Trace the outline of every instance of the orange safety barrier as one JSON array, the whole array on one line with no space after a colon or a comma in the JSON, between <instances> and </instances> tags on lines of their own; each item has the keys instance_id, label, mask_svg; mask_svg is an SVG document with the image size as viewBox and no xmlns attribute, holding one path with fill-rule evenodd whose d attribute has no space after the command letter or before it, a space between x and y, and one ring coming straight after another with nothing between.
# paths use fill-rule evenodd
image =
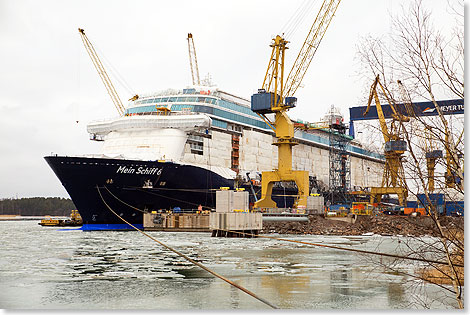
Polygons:
<instances>
[{"instance_id":1,"label":"orange safety barrier","mask_svg":"<svg viewBox=\"0 0 470 315\"><path fill-rule=\"evenodd\" d=\"M419 215L423 216L427 215L426 210L425 208L404 208L404 214L406 215L410 215L414 212L415 212L419 213Z\"/></svg>"}]
</instances>

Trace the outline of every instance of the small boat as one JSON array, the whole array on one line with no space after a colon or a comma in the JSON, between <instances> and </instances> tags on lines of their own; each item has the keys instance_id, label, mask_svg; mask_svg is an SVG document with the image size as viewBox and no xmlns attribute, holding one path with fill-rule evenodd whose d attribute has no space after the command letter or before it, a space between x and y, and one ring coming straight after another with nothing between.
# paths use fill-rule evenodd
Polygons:
<instances>
[{"instance_id":1,"label":"small boat","mask_svg":"<svg viewBox=\"0 0 470 315\"><path fill-rule=\"evenodd\" d=\"M72 210L70 217L70 219L63 219L47 217L46 219L41 220L40 224L39 222L38 224L42 226L81 226L83 223L82 219L78 211L79 210Z\"/></svg>"},{"instance_id":2,"label":"small boat","mask_svg":"<svg viewBox=\"0 0 470 315\"><path fill-rule=\"evenodd\" d=\"M45 218L47 219L42 219L40 223L38 223L39 225L44 226L62 226L63 222L65 221L64 219L60 219L48 217Z\"/></svg>"}]
</instances>

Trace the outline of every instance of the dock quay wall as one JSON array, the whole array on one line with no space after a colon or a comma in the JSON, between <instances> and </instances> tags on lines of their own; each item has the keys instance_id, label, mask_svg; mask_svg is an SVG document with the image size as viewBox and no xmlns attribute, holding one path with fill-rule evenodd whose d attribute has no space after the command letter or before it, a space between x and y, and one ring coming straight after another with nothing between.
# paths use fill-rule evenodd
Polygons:
<instances>
[{"instance_id":1,"label":"dock quay wall","mask_svg":"<svg viewBox=\"0 0 470 315\"><path fill-rule=\"evenodd\" d=\"M385 236L409 235L414 236L437 236L438 232L430 217L388 216L389 215L377 216L357 216L355 222L347 222L327 219L322 215L308 215L308 220L300 222L290 221L277 221L264 220L259 212L258 225L260 221L259 229L248 230L245 228L240 228L242 224L236 222L224 224L219 218L219 229L212 229L209 225L209 214L161 214L162 218L166 218L165 224L153 222L156 214L149 213L144 215L144 230L151 231L158 231L205 232L218 231L219 235L216 236L240 237L240 235L222 235L224 231L230 230L256 234L270 234L274 233L285 234L341 235L361 235L367 233L372 233ZM459 226L463 228L464 222L464 217L441 217L441 223L444 228ZM212 212L212 216L243 214L241 213L222 213ZM213 223L216 224L217 220L215 217ZM249 227L255 227L253 224Z\"/></svg>"},{"instance_id":2,"label":"dock quay wall","mask_svg":"<svg viewBox=\"0 0 470 315\"><path fill-rule=\"evenodd\" d=\"M387 215L375 216L368 216L358 215L354 223L327 219L322 215L308 215L308 222L274 222L264 221L260 234L269 234L273 233L286 234L334 235L362 235L366 233L372 233L376 235L389 236L438 236L439 232L430 216L420 216L416 217ZM463 230L464 224L464 217L442 217L440 220L443 229L456 228Z\"/></svg>"},{"instance_id":3,"label":"dock quay wall","mask_svg":"<svg viewBox=\"0 0 470 315\"><path fill-rule=\"evenodd\" d=\"M263 223L262 213L251 213L221 212L212 212L210 215L210 230L231 230L235 231L252 230L261 230Z\"/></svg>"},{"instance_id":4,"label":"dock quay wall","mask_svg":"<svg viewBox=\"0 0 470 315\"><path fill-rule=\"evenodd\" d=\"M171 213L145 213L143 220L144 230L153 231L165 231L198 232L210 232L209 225L209 214L195 213L185 213L181 214Z\"/></svg>"}]
</instances>

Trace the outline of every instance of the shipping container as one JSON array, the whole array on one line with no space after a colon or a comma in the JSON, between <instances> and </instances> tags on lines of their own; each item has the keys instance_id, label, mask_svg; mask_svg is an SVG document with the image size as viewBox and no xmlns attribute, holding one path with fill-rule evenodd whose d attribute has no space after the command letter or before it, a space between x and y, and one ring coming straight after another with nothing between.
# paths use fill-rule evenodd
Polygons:
<instances>
[{"instance_id":1,"label":"shipping container","mask_svg":"<svg viewBox=\"0 0 470 315\"><path fill-rule=\"evenodd\" d=\"M455 201L451 202L446 202L446 215L451 216L464 216L464 201Z\"/></svg>"},{"instance_id":2,"label":"shipping container","mask_svg":"<svg viewBox=\"0 0 470 315\"><path fill-rule=\"evenodd\" d=\"M433 205L437 211L438 215L445 215L445 195L443 194L429 194L429 198L431 202L431 205ZM423 207L427 209L430 205L428 202L425 194L418 194L417 197L419 201L419 208Z\"/></svg>"}]
</instances>

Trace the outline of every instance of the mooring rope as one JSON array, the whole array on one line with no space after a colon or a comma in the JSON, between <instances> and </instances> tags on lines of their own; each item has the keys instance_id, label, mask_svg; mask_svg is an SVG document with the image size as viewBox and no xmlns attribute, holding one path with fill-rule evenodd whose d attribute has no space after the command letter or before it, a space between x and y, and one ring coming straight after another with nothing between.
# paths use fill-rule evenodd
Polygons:
<instances>
[{"instance_id":1,"label":"mooring rope","mask_svg":"<svg viewBox=\"0 0 470 315\"><path fill-rule=\"evenodd\" d=\"M369 251L351 248L347 248L331 245L315 243L279 238L264 235L254 234L249 234L251 233L237 231L220 229L222 231L230 232L240 234L271 239L290 242L303 244L306 245L322 247L334 249L361 253L366 254L382 256L394 258L424 262L445 265L449 264L446 262L438 261L415 257L410 257L397 255L385 253ZM109 189L105 186L103 187L115 198L119 201L125 204L134 209L138 208L133 207L122 201L109 191ZM461 264L454 264L454 266L459 267L465 267ZM139 210L145 212L142 210L138 209Z\"/></svg>"},{"instance_id":2,"label":"mooring rope","mask_svg":"<svg viewBox=\"0 0 470 315\"><path fill-rule=\"evenodd\" d=\"M120 216L107 204L102 195L99 187L97 185L96 188L103 202L108 209L115 215L124 222L142 234L169 250L175 253L180 256L213 275L246 293L267 305L274 309L278 309L279 308L266 300L256 295L256 294L241 286L222 276L211 270L202 264L194 260L180 252L172 248L139 229Z\"/></svg>"},{"instance_id":3,"label":"mooring rope","mask_svg":"<svg viewBox=\"0 0 470 315\"><path fill-rule=\"evenodd\" d=\"M169 197L164 195L155 193L146 189L140 188L135 189L138 191L145 192L145 193L157 196L171 200L172 200L188 204L195 206L198 206L199 204L191 202L186 201L181 199ZM211 209L211 207L204 205L202 207L207 209Z\"/></svg>"},{"instance_id":4,"label":"mooring rope","mask_svg":"<svg viewBox=\"0 0 470 315\"><path fill-rule=\"evenodd\" d=\"M448 263L440 261L430 260L422 258L403 256L385 253L369 251L351 248L346 248L333 245L330 245L315 243L306 242L302 241L285 239L262 235L230 230L226 230L220 229L220 230L228 232L258 237L290 242L321 247L348 251L361 253L366 254L384 256L393 258L397 258L401 259L418 261L437 264L448 265ZM458 264L453 265L459 267L464 267L464 265Z\"/></svg>"},{"instance_id":5,"label":"mooring rope","mask_svg":"<svg viewBox=\"0 0 470 315\"><path fill-rule=\"evenodd\" d=\"M141 186L126 186L125 189L132 189L139 190L143 189L151 191L166 191L187 192L203 193L205 192L213 194L215 192L220 191L220 188L209 188L205 189L187 188L175 188L157 187L153 187L145 188ZM273 197L299 197L302 195L296 194L286 194L285 191L286 187L280 187L284 189L284 194L267 194L264 196Z\"/></svg>"},{"instance_id":6,"label":"mooring rope","mask_svg":"<svg viewBox=\"0 0 470 315\"><path fill-rule=\"evenodd\" d=\"M105 186L105 188L108 192L110 194L116 199L120 202L133 209L139 211L143 213L147 213L147 211L145 211L136 207L133 206L125 202L116 196Z\"/></svg>"}]
</instances>

